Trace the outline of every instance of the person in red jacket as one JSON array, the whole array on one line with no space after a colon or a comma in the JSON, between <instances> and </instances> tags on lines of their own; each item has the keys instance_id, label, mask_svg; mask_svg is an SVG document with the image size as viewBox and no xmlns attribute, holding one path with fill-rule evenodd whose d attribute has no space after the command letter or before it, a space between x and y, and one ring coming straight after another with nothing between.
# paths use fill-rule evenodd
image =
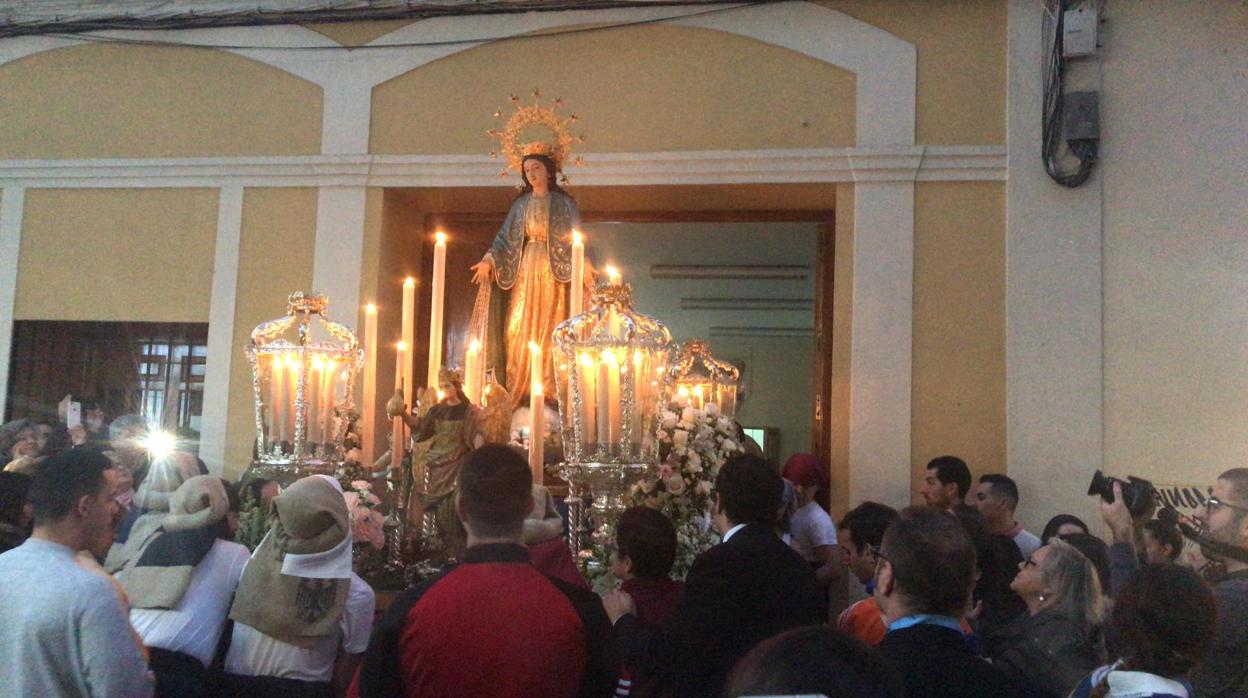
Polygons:
<instances>
[{"instance_id":1,"label":"person in red jacket","mask_svg":"<svg viewBox=\"0 0 1248 698\"><path fill-rule=\"evenodd\" d=\"M476 698L539 696L554 698L610 696L615 689L619 665L611 636L611 626L597 594L547 575L535 568L523 543L523 522L533 505L530 474L525 458L504 445L486 445L472 452L459 471L455 512L466 528L467 544L462 563L426 580L397 599L377 625L348 695L355 696L472 696Z\"/></svg>"}]
</instances>

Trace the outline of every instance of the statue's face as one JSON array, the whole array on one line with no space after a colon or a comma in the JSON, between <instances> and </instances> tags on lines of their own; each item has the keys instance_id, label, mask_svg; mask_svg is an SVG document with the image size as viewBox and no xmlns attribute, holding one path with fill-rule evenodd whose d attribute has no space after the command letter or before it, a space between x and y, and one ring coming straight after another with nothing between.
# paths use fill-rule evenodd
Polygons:
<instances>
[{"instance_id":1,"label":"statue's face","mask_svg":"<svg viewBox=\"0 0 1248 698\"><path fill-rule=\"evenodd\" d=\"M549 180L549 173L547 168L544 163L537 159L530 159L524 161L523 166L524 175L529 184L536 190L543 191L547 189Z\"/></svg>"}]
</instances>

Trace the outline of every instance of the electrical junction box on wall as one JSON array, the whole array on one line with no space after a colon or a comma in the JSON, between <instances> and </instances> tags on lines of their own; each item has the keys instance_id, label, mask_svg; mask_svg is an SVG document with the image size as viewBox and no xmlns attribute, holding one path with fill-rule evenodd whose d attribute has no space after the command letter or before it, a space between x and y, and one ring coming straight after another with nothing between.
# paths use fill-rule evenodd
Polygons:
<instances>
[{"instance_id":1,"label":"electrical junction box on wall","mask_svg":"<svg viewBox=\"0 0 1248 698\"><path fill-rule=\"evenodd\" d=\"M1098 12L1093 9L1074 9L1063 12L1063 57L1071 58L1095 55L1097 44Z\"/></svg>"}]
</instances>

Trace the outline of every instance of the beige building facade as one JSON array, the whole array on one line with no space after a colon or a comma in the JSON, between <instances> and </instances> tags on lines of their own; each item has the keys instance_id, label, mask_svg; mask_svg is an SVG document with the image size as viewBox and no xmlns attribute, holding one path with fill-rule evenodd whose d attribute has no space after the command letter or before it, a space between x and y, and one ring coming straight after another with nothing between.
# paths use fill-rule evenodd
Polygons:
<instances>
[{"instance_id":1,"label":"beige building facade","mask_svg":"<svg viewBox=\"0 0 1248 698\"><path fill-rule=\"evenodd\" d=\"M600 211L835 210L836 236L831 362L829 447L837 512L865 498L902 506L916 498L924 463L947 452L963 456L977 473L1005 471L1021 483L1024 521L1033 528L1058 511L1095 516L1082 490L1095 467L1172 482L1203 483L1244 460L1248 372L1242 361L1248 314L1232 290L1246 279L1244 160L1247 116L1218 109L1245 95L1245 14L1241 3L1216 1L1178 12L1168 3L1110 3L1105 48L1092 60L1102 92L1103 164L1087 185L1067 191L1046 178L1039 157L1042 2L858 0L736 6L648 7L450 17L423 20L98 34L121 42L32 35L0 41L0 365L8 366L13 320L113 320L209 323L201 456L215 472L237 475L247 464L254 434L250 371L240 349L254 325L275 315L286 292L310 288L329 294L331 315L347 323L366 301L397 309L401 278L418 271L425 215L504 209L510 195L484 133L507 95L542 87L573 105L589 137L573 185L582 206ZM1222 92L1175 84L1157 69L1169 55L1201 50ZM1209 116L1141 110L1133 100L1168 86L1214 107ZM1185 155L1167 166L1194 177L1152 180L1166 149ZM1169 130L1184 121L1185 130L1212 133L1215 142L1178 142ZM1193 212L1182 245L1162 219ZM398 335L397 313L382 313L381 336ZM1180 27L1161 42L1152 27L1160 18ZM378 385L392 380L382 361Z\"/></svg>"}]
</instances>

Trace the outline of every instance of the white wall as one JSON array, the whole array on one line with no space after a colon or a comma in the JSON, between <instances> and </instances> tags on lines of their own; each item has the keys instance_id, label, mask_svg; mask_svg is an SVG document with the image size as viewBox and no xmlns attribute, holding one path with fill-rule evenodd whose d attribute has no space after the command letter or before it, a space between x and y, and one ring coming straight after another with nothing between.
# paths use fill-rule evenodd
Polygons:
<instances>
[{"instance_id":1,"label":"white wall","mask_svg":"<svg viewBox=\"0 0 1248 698\"><path fill-rule=\"evenodd\" d=\"M1103 74L1105 357L1105 461L1109 470L1152 477L1156 482L1208 484L1224 469L1248 464L1248 4L1232 0L1208 0L1204 2L1111 2Z\"/></svg>"},{"instance_id":2,"label":"white wall","mask_svg":"<svg viewBox=\"0 0 1248 698\"><path fill-rule=\"evenodd\" d=\"M1087 475L1097 466L1119 475L1138 474L1161 484L1208 484L1223 469L1248 462L1248 163L1248 5L1234 0L1195 2L1140 0L1107 3L1099 56L1076 69L1083 84L1101 84L1101 161L1092 180L1077 190L1063 190L1044 177L1039 158L1040 1L1010 0L1009 135L1007 218L1007 381L1009 471L1020 483L1024 502L1020 517L1029 527L1040 528L1050 515L1063 511L1097 519L1094 502L1083 495Z\"/></svg>"}]
</instances>

